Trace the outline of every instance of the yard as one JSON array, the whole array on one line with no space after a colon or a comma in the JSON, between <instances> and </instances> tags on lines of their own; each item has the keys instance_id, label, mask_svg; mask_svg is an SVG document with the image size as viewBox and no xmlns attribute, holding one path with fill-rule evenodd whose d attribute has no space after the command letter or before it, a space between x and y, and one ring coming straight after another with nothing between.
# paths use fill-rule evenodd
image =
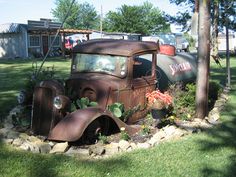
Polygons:
<instances>
[{"instance_id":1,"label":"yard","mask_svg":"<svg viewBox=\"0 0 236 177\"><path fill-rule=\"evenodd\" d=\"M66 176L234 176L236 172L236 111L235 107L236 103L236 76L232 75L232 89L230 93L230 99L222 113L222 124L219 125L207 131L200 133L186 136L180 140L164 143L147 150L138 150L120 155L111 158L99 160L84 160L79 158L60 155L42 154L34 154L22 151L17 151L11 147L0 144L0 174L4 176L24 176L28 177L51 176L57 177ZM24 84L32 66L32 61L28 60L0 60L0 117L6 116L8 112L16 103L16 96L19 90ZM65 78L69 74L70 60L58 59L50 59L45 66L55 66L56 74ZM211 79L217 81L225 79L225 60L222 60L223 68L212 64ZM236 73L236 62L235 57L231 59L231 74Z\"/></svg>"}]
</instances>

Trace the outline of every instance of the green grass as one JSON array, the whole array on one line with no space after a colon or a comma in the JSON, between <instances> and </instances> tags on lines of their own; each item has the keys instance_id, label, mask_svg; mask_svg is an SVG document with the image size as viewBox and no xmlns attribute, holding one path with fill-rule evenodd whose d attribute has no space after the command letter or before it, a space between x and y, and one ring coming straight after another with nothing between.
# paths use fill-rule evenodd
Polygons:
<instances>
[{"instance_id":1,"label":"green grass","mask_svg":"<svg viewBox=\"0 0 236 177\"><path fill-rule=\"evenodd\" d=\"M118 155L112 158L100 160L85 160L74 157L68 157L63 155L39 154L34 154L22 151L17 151L11 147L0 144L0 175L9 177L13 176L34 177L48 176L52 177L75 176L118 176L116 177L125 176L135 177L138 176L175 176L188 177L217 176L221 177L226 176L235 176L236 172L236 111L235 107L236 103L236 80L235 75L232 75L232 89L230 93L230 99L226 106L226 108L222 113L222 117L223 123L213 128L202 133L190 135L182 138L181 140L164 143L147 150L139 150L121 155ZM222 83L225 79L225 70L213 64L212 75L212 79L219 81L220 78ZM236 73L236 63L235 58L231 58L232 74ZM21 85L15 84L14 91ZM30 67L30 63L21 63L24 65ZM222 64L225 62L223 59Z\"/></svg>"},{"instance_id":2,"label":"green grass","mask_svg":"<svg viewBox=\"0 0 236 177\"><path fill-rule=\"evenodd\" d=\"M18 59L12 60L0 59L0 120L4 118L3 117L7 115L11 108L13 108L17 103L16 97L19 92L24 86L27 79L33 71L32 66L33 62L35 67L36 66L35 64L36 60L26 60ZM45 62L44 68L55 66L56 74L59 77L64 78L68 77L70 70L70 61L72 60L66 59L57 58L53 59L49 59L49 60ZM39 67L41 63L42 59L37 61L37 66Z\"/></svg>"}]
</instances>

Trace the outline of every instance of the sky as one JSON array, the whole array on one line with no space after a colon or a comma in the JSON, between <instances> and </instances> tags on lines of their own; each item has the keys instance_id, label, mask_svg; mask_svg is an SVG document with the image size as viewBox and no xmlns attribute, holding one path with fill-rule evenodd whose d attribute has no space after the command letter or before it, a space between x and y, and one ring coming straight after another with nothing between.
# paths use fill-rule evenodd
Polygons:
<instances>
[{"instance_id":1,"label":"sky","mask_svg":"<svg viewBox=\"0 0 236 177\"><path fill-rule=\"evenodd\" d=\"M0 24L9 23L20 23L27 24L27 20L38 20L41 18L47 18L52 19L53 17L51 13L52 9L56 8L55 4L55 0L0 0ZM174 15L181 9L174 5L175 4L171 4L170 5L169 0L86 0L76 0L80 3L87 2L95 7L98 13L100 13L101 9L101 5L103 10L103 14L107 13L110 10L114 11L122 5L124 4L129 5L141 5L146 1L147 1L151 3L156 7L157 7L161 10L171 15Z\"/></svg>"}]
</instances>

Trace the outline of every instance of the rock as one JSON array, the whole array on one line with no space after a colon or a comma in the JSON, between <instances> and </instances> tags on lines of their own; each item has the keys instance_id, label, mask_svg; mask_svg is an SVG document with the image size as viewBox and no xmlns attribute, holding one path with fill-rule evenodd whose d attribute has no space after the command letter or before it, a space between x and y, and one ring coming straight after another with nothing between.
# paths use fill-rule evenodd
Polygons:
<instances>
[{"instance_id":1,"label":"rock","mask_svg":"<svg viewBox=\"0 0 236 177\"><path fill-rule=\"evenodd\" d=\"M15 138L17 139L14 139L12 143L13 145L18 147L22 145L24 141L20 138Z\"/></svg>"},{"instance_id":2,"label":"rock","mask_svg":"<svg viewBox=\"0 0 236 177\"><path fill-rule=\"evenodd\" d=\"M70 156L76 156L74 155L81 157L85 157L89 155L89 150L88 149L71 147L71 148L68 149L68 151L66 151L66 154Z\"/></svg>"},{"instance_id":3,"label":"rock","mask_svg":"<svg viewBox=\"0 0 236 177\"><path fill-rule=\"evenodd\" d=\"M137 149L137 145L133 142L131 143L130 144L130 145L133 150Z\"/></svg>"},{"instance_id":4,"label":"rock","mask_svg":"<svg viewBox=\"0 0 236 177\"><path fill-rule=\"evenodd\" d=\"M105 152L105 148L102 144L98 143L98 144L93 145L89 147L89 155L90 155L94 154L95 156L98 155L103 155Z\"/></svg>"},{"instance_id":5,"label":"rock","mask_svg":"<svg viewBox=\"0 0 236 177\"><path fill-rule=\"evenodd\" d=\"M108 155L113 155L119 152L119 144L117 143L109 143L111 144L107 144L105 147L105 154Z\"/></svg>"},{"instance_id":6,"label":"rock","mask_svg":"<svg viewBox=\"0 0 236 177\"><path fill-rule=\"evenodd\" d=\"M47 143L52 147L57 143L50 141Z\"/></svg>"},{"instance_id":7,"label":"rock","mask_svg":"<svg viewBox=\"0 0 236 177\"><path fill-rule=\"evenodd\" d=\"M154 146L158 144L160 139L158 138L153 137L147 142L152 146Z\"/></svg>"},{"instance_id":8,"label":"rock","mask_svg":"<svg viewBox=\"0 0 236 177\"><path fill-rule=\"evenodd\" d=\"M19 132L13 131L14 130L9 130L7 133L6 137L9 139L15 139L19 137Z\"/></svg>"},{"instance_id":9,"label":"rock","mask_svg":"<svg viewBox=\"0 0 236 177\"><path fill-rule=\"evenodd\" d=\"M150 147L151 145L147 143L137 143L137 148L142 149L146 149Z\"/></svg>"},{"instance_id":10,"label":"rock","mask_svg":"<svg viewBox=\"0 0 236 177\"><path fill-rule=\"evenodd\" d=\"M36 143L37 146L41 154L42 153L49 153L50 152L51 154L50 150L51 152L51 147L48 143L40 142L41 143Z\"/></svg>"},{"instance_id":11,"label":"rock","mask_svg":"<svg viewBox=\"0 0 236 177\"><path fill-rule=\"evenodd\" d=\"M166 135L164 131L162 130L158 131L158 132L154 134L152 138L156 139L156 141L159 141L165 138Z\"/></svg>"},{"instance_id":12,"label":"rock","mask_svg":"<svg viewBox=\"0 0 236 177\"><path fill-rule=\"evenodd\" d=\"M119 145L119 149L122 151L126 151L130 146L130 143L128 141L124 140L120 140L118 144Z\"/></svg>"},{"instance_id":13,"label":"rock","mask_svg":"<svg viewBox=\"0 0 236 177\"><path fill-rule=\"evenodd\" d=\"M174 134L176 130L176 127L172 125L173 126L167 126L163 128L164 133L165 131L166 136L170 136Z\"/></svg>"},{"instance_id":14,"label":"rock","mask_svg":"<svg viewBox=\"0 0 236 177\"><path fill-rule=\"evenodd\" d=\"M62 153L66 151L68 147L68 142L64 142L66 143L59 143L55 144L53 148L51 149L50 153Z\"/></svg>"},{"instance_id":15,"label":"rock","mask_svg":"<svg viewBox=\"0 0 236 177\"><path fill-rule=\"evenodd\" d=\"M13 140L14 139L4 139L6 138L2 139L2 142L6 144L12 144Z\"/></svg>"},{"instance_id":16,"label":"rock","mask_svg":"<svg viewBox=\"0 0 236 177\"><path fill-rule=\"evenodd\" d=\"M27 143L23 143L23 144L19 146L19 148L26 151L30 151L30 148Z\"/></svg>"},{"instance_id":17,"label":"rock","mask_svg":"<svg viewBox=\"0 0 236 177\"><path fill-rule=\"evenodd\" d=\"M29 136L28 139L29 141L34 143L38 142L42 142L42 140L34 136Z\"/></svg>"},{"instance_id":18,"label":"rock","mask_svg":"<svg viewBox=\"0 0 236 177\"><path fill-rule=\"evenodd\" d=\"M25 133L21 133L20 132L19 137L24 140L28 140L29 138L29 136Z\"/></svg>"}]
</instances>

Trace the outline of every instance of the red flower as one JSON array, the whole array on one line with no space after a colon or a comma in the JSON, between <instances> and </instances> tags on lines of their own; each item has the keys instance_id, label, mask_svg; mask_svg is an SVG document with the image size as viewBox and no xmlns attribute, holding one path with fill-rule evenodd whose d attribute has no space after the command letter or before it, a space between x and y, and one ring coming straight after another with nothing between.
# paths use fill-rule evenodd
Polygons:
<instances>
[{"instance_id":1,"label":"red flower","mask_svg":"<svg viewBox=\"0 0 236 177\"><path fill-rule=\"evenodd\" d=\"M148 104L152 104L157 100L161 100L164 104L169 105L172 103L172 98L167 92L163 93L158 90L156 90L154 91L146 94L146 98L148 99Z\"/></svg>"}]
</instances>

